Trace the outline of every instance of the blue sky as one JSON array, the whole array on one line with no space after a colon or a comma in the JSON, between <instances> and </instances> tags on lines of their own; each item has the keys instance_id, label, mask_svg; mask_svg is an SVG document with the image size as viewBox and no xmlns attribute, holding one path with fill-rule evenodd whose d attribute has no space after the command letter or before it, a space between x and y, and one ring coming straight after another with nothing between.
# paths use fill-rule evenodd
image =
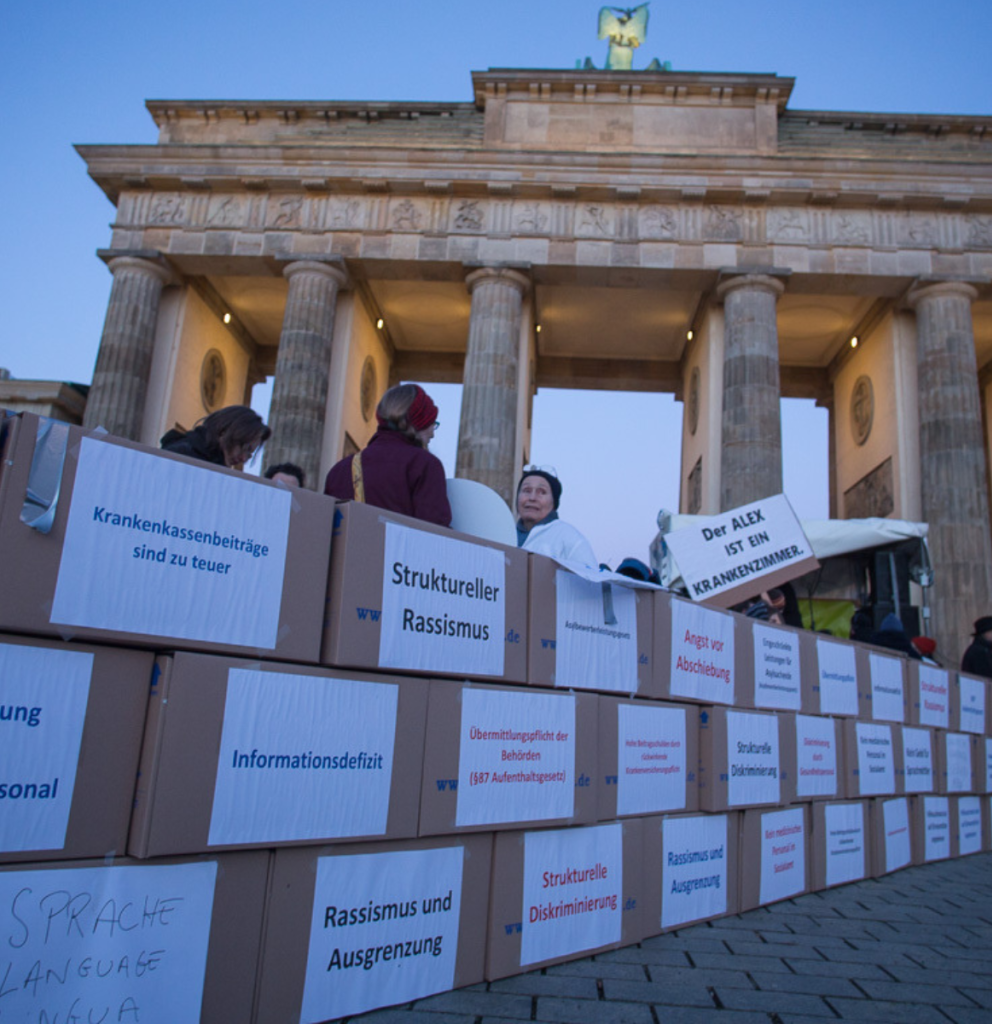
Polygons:
<instances>
[{"instance_id":1,"label":"blue sky","mask_svg":"<svg viewBox=\"0 0 992 1024\"><path fill-rule=\"evenodd\" d=\"M43 1L6 7L0 41L0 95L4 100L5 155L0 173L5 198L0 363L19 378L91 381L111 277L94 252L108 244L113 208L87 175L73 143L153 143L157 132L143 105L146 99L344 99L469 101L471 71L492 67L570 68L587 56L602 65L606 46L595 38L599 4L585 0L504 0L489 4L384 0L368 6L331 0L176 2L166 5L100 0L85 4ZM635 69L657 57L679 70L772 72L796 78L791 109L990 114L992 6L987 0L947 0L940 4L883 0L677 4L652 0L647 43L635 54ZM670 396L541 391L535 401L533 460L557 466L564 482L563 514L589 534L600 558L616 563L625 554L645 555L658 507L676 508L681 407ZM788 403L784 412L786 490L802 517L826 516L826 414L803 403ZM434 448L452 471L459 388L436 388L444 425Z\"/></svg>"}]
</instances>

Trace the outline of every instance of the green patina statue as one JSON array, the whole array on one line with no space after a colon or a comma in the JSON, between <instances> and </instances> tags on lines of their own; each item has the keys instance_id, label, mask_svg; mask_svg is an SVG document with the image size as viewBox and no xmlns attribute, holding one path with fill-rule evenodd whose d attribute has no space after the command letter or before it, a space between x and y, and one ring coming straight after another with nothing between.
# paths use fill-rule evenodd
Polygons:
<instances>
[{"instance_id":1,"label":"green patina statue","mask_svg":"<svg viewBox=\"0 0 992 1024\"><path fill-rule=\"evenodd\" d=\"M610 70L631 70L633 51L641 45L647 35L648 15L648 2L634 8L602 7L599 12L599 39L609 39L609 48L605 69Z\"/></svg>"}]
</instances>

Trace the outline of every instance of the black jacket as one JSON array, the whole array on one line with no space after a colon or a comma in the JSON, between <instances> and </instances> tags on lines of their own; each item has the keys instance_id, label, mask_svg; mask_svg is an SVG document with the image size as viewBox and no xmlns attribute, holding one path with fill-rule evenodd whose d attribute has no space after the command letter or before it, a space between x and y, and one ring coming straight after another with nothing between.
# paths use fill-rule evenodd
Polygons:
<instances>
[{"instance_id":1,"label":"black jacket","mask_svg":"<svg viewBox=\"0 0 992 1024\"><path fill-rule=\"evenodd\" d=\"M969 674L992 679L992 645L980 637L975 637L964 654L961 665L961 671Z\"/></svg>"},{"instance_id":2,"label":"black jacket","mask_svg":"<svg viewBox=\"0 0 992 1024\"><path fill-rule=\"evenodd\" d=\"M202 461L222 466L227 464L219 444L208 439L202 427L197 427L185 433L172 429L161 438L160 445L162 450L190 457Z\"/></svg>"}]
</instances>

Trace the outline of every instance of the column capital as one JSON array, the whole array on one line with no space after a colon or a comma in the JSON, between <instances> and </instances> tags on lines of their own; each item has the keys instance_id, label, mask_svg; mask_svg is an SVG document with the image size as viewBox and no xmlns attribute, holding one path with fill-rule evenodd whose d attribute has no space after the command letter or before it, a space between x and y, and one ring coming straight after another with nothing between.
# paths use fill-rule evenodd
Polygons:
<instances>
[{"instance_id":1,"label":"column capital","mask_svg":"<svg viewBox=\"0 0 992 1024\"><path fill-rule=\"evenodd\" d=\"M906 303L909 308L915 310L920 300L933 297L951 297L955 296L964 298L971 304L978 298L979 292L978 284L986 283L976 279L925 278L921 277L914 282L906 296Z\"/></svg>"},{"instance_id":2,"label":"column capital","mask_svg":"<svg viewBox=\"0 0 992 1024\"><path fill-rule=\"evenodd\" d=\"M725 268L720 271L717 284L716 295L718 301L723 301L729 292L742 288L754 289L771 293L776 299L784 293L786 281L792 272L769 267L759 268Z\"/></svg>"},{"instance_id":3,"label":"column capital","mask_svg":"<svg viewBox=\"0 0 992 1024\"><path fill-rule=\"evenodd\" d=\"M521 295L525 295L530 289L531 281L529 274L531 264L504 264L480 265L464 264L468 272L465 279L470 294L479 283L497 281L508 284L516 288Z\"/></svg>"},{"instance_id":4,"label":"column capital","mask_svg":"<svg viewBox=\"0 0 992 1024\"><path fill-rule=\"evenodd\" d=\"M283 276L290 280L296 274L302 272L316 273L335 281L339 288L347 288L350 284L350 279L342 259L322 260L306 258L294 260L283 267Z\"/></svg>"},{"instance_id":5,"label":"column capital","mask_svg":"<svg viewBox=\"0 0 992 1024\"><path fill-rule=\"evenodd\" d=\"M179 283L177 275L157 250L107 250L97 250L97 254L107 265L113 275L124 269L139 270L157 278L163 286L175 285Z\"/></svg>"}]
</instances>

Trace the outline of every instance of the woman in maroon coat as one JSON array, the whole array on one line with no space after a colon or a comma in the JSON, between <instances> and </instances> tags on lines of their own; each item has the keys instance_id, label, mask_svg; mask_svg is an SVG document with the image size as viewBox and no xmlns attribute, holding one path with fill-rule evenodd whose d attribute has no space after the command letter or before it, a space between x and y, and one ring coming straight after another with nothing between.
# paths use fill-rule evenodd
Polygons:
<instances>
[{"instance_id":1,"label":"woman in maroon coat","mask_svg":"<svg viewBox=\"0 0 992 1024\"><path fill-rule=\"evenodd\" d=\"M414 384L403 384L390 389L382 398L376 410L378 428L368 445L359 455L346 457L330 469L325 482L324 493L342 500L355 500L355 478L361 481L365 503L442 526L450 526L452 513L448 502L444 467L427 449L437 427L437 407L423 389Z\"/></svg>"}]
</instances>

